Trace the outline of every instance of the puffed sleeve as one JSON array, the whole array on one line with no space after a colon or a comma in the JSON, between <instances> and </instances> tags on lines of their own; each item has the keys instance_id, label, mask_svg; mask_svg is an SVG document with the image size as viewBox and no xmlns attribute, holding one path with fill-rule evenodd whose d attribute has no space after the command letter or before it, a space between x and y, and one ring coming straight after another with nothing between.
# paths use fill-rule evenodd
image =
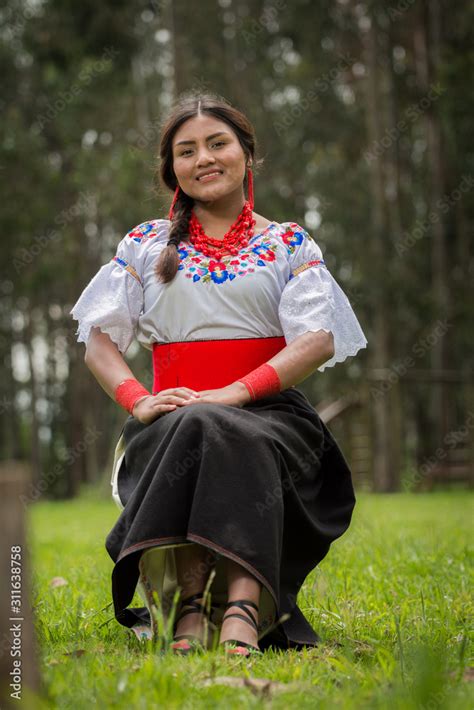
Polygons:
<instances>
[{"instance_id":1,"label":"puffed sleeve","mask_svg":"<svg viewBox=\"0 0 474 710\"><path fill-rule=\"evenodd\" d=\"M77 341L87 343L92 327L98 327L103 332L108 334L123 355L126 352L134 338L139 316L143 308L143 290L140 260L139 261L137 245L133 238L134 231L132 229L119 243L115 256L106 264L102 266L83 291L70 313L74 319L78 321Z\"/></svg>"},{"instance_id":2,"label":"puffed sleeve","mask_svg":"<svg viewBox=\"0 0 474 710\"><path fill-rule=\"evenodd\" d=\"M333 332L335 355L316 369L322 372L327 367L332 367L335 363L344 361L348 356L353 356L362 348L366 347L367 341L347 296L327 268L320 248L305 230L297 224L291 223L290 227L283 236L288 252L290 271L289 278L283 289L279 306L279 317L287 345L299 336L309 331L316 332L321 329L327 332Z\"/></svg>"}]
</instances>

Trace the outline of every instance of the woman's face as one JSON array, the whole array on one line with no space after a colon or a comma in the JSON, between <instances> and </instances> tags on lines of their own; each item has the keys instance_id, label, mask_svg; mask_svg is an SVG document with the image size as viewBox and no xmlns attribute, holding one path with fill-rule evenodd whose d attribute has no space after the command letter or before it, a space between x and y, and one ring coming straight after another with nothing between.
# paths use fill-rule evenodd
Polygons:
<instances>
[{"instance_id":1,"label":"woman's face","mask_svg":"<svg viewBox=\"0 0 474 710\"><path fill-rule=\"evenodd\" d=\"M245 176L246 164L245 154L236 135L227 123L205 114L187 120L174 135L172 147L173 153L173 167L179 185L183 191L197 201L207 202L217 200L241 188L243 196L243 181Z\"/></svg>"}]
</instances>

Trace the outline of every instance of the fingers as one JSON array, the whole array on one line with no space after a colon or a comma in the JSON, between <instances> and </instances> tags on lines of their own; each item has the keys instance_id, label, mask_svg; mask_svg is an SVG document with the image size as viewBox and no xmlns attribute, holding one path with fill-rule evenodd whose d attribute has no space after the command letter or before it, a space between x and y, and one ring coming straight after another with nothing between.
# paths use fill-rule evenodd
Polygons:
<instances>
[{"instance_id":1,"label":"fingers","mask_svg":"<svg viewBox=\"0 0 474 710\"><path fill-rule=\"evenodd\" d=\"M147 414L140 417L140 421L145 424L149 424L161 416L163 416L167 413L176 410L178 406L185 407L203 403L203 404L213 401L205 397L197 398L192 397L186 400L180 398L173 395L166 395L165 398L171 400L177 400L181 402L181 404L172 402L166 403L161 402L151 403L147 402L149 408Z\"/></svg>"},{"instance_id":2,"label":"fingers","mask_svg":"<svg viewBox=\"0 0 474 710\"><path fill-rule=\"evenodd\" d=\"M182 391L187 393L188 394L192 397L199 397L199 392L197 392L197 390L190 389L189 387L180 387L180 392Z\"/></svg>"},{"instance_id":3,"label":"fingers","mask_svg":"<svg viewBox=\"0 0 474 710\"><path fill-rule=\"evenodd\" d=\"M138 417L142 423L146 424L150 423L159 417L180 407L200 402L200 393L186 387L170 388L159 392L155 395L145 398L136 406L141 408L141 416Z\"/></svg>"},{"instance_id":4,"label":"fingers","mask_svg":"<svg viewBox=\"0 0 474 710\"><path fill-rule=\"evenodd\" d=\"M181 405L192 399L193 400L197 398L191 398L191 396L185 397L174 395L173 394L163 395L161 393L155 397L155 401L151 402L151 406L155 408L166 404L166 405L170 404L177 405Z\"/></svg>"},{"instance_id":5,"label":"fingers","mask_svg":"<svg viewBox=\"0 0 474 710\"><path fill-rule=\"evenodd\" d=\"M144 415L138 418L142 424L150 424L157 419L169 412L174 411L178 406L174 404L162 404L160 405L156 405Z\"/></svg>"},{"instance_id":6,"label":"fingers","mask_svg":"<svg viewBox=\"0 0 474 710\"><path fill-rule=\"evenodd\" d=\"M190 388L186 387L181 387L177 388L170 388L162 390L153 396L173 395L180 396L184 398L188 399L192 397L199 397L199 392Z\"/></svg>"}]
</instances>

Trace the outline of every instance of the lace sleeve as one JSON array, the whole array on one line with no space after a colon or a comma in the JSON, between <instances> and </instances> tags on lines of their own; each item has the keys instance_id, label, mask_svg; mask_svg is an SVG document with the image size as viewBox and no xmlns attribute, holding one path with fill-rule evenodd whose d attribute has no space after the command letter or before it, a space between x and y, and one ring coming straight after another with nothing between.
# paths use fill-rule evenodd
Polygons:
<instances>
[{"instance_id":1,"label":"lace sleeve","mask_svg":"<svg viewBox=\"0 0 474 710\"><path fill-rule=\"evenodd\" d=\"M99 327L101 331L108 334L113 342L117 345L121 353L125 354L135 336L138 319L143 307L143 293L142 278L135 263L134 242L127 235L118 246L116 254L109 263L103 265L84 290L70 313L74 319L78 321L77 341L87 343L92 327Z\"/></svg>"},{"instance_id":2,"label":"lace sleeve","mask_svg":"<svg viewBox=\"0 0 474 710\"><path fill-rule=\"evenodd\" d=\"M353 356L362 348L366 347L367 341L347 296L326 267L321 250L305 230L297 225L293 225L291 237L287 243L291 271L289 279L283 290L279 306L279 316L286 343L290 344L296 338L306 332L315 332L322 330L333 333L335 353L333 357L317 368L322 372L326 368L343 361L349 356Z\"/></svg>"}]
</instances>

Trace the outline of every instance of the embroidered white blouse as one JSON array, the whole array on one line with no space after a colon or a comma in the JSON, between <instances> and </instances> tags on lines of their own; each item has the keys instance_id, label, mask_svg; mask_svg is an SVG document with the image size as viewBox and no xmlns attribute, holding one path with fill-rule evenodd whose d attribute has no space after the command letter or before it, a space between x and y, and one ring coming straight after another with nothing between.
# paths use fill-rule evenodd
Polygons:
<instances>
[{"instance_id":1,"label":"embroidered white blouse","mask_svg":"<svg viewBox=\"0 0 474 710\"><path fill-rule=\"evenodd\" d=\"M235 256L225 256L218 260L197 253L191 243L182 241L179 246L180 265L176 277L168 284L160 283L153 273L158 256L167 243L170 223L168 219L155 219L136 226L122 239L112 260L101 268L86 287L71 311L73 318L79 322L77 333L78 342L87 342L92 326L108 334L124 355L135 336L144 347L151 349L154 343L284 336L287 345L305 332L322 330L333 333L335 355L319 367L319 372L355 354L367 345L367 341L346 295L325 265L321 249L305 230L294 222L272 223L251 239L248 245Z\"/></svg>"}]
</instances>

